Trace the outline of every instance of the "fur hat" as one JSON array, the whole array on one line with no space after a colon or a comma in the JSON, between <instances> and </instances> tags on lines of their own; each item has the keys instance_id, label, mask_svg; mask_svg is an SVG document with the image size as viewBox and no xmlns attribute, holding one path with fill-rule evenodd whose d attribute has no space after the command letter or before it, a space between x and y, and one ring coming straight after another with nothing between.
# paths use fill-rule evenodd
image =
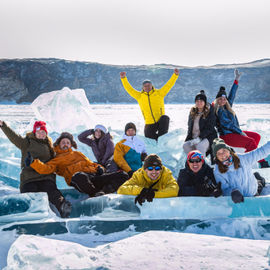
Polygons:
<instances>
[{"instance_id":1,"label":"fur hat","mask_svg":"<svg viewBox=\"0 0 270 270\"><path fill-rule=\"evenodd\" d=\"M227 98L227 93L226 95L225 87L223 86L221 86L219 92L217 93L216 98L222 97L223 96Z\"/></svg>"},{"instance_id":2,"label":"fur hat","mask_svg":"<svg viewBox=\"0 0 270 270\"><path fill-rule=\"evenodd\" d=\"M146 169L147 167L154 166L158 166L162 167L162 161L160 157L158 155L154 154L151 154L149 155L145 158L143 168Z\"/></svg>"},{"instance_id":3,"label":"fur hat","mask_svg":"<svg viewBox=\"0 0 270 270\"><path fill-rule=\"evenodd\" d=\"M95 130L100 129L103 133L107 133L107 129L102 125L99 125L99 124L95 126L94 131L97 131Z\"/></svg>"},{"instance_id":4,"label":"fur hat","mask_svg":"<svg viewBox=\"0 0 270 270\"><path fill-rule=\"evenodd\" d=\"M43 130L48 134L46 126L46 123L43 121L36 121L34 124L33 129L33 133L35 134L37 130Z\"/></svg>"},{"instance_id":5,"label":"fur hat","mask_svg":"<svg viewBox=\"0 0 270 270\"><path fill-rule=\"evenodd\" d=\"M62 139L66 138L70 140L71 144L71 146L75 148L76 150L77 148L77 144L74 140L73 135L67 132L62 132L64 133L61 133L60 137L58 137L53 145L54 146L55 146L59 145Z\"/></svg>"},{"instance_id":6,"label":"fur hat","mask_svg":"<svg viewBox=\"0 0 270 270\"><path fill-rule=\"evenodd\" d=\"M196 95L195 99L195 103L197 100L203 100L205 103L206 105L207 101L207 98L205 94L204 90L200 90L200 92Z\"/></svg>"},{"instance_id":7,"label":"fur hat","mask_svg":"<svg viewBox=\"0 0 270 270\"><path fill-rule=\"evenodd\" d=\"M126 135L126 131L131 128L135 130L135 134L136 132L136 127L134 123L130 122L126 124L125 129L125 133Z\"/></svg>"},{"instance_id":8,"label":"fur hat","mask_svg":"<svg viewBox=\"0 0 270 270\"><path fill-rule=\"evenodd\" d=\"M212 148L213 156L216 157L216 155L217 151L223 148L228 149L226 150L232 151L231 147L226 144L223 139L217 138L215 138L212 144Z\"/></svg>"}]
</instances>

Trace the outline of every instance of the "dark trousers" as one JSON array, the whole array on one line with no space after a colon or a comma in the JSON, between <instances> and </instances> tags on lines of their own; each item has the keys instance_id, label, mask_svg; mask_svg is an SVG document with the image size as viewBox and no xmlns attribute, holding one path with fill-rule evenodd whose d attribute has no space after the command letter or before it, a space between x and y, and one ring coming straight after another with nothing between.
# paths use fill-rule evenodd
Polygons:
<instances>
[{"instance_id":1,"label":"dark trousers","mask_svg":"<svg viewBox=\"0 0 270 270\"><path fill-rule=\"evenodd\" d=\"M21 193L34 192L46 192L48 195L49 202L53 204L57 209L60 213L60 208L65 199L62 194L57 188L56 183L50 180L41 180L43 181L39 181L31 182L24 184L20 187L20 191Z\"/></svg>"},{"instance_id":2,"label":"dark trousers","mask_svg":"<svg viewBox=\"0 0 270 270\"><path fill-rule=\"evenodd\" d=\"M96 175L88 173L80 172L78 172L72 176L71 182L70 185L72 186L80 192L85 193L92 197L93 196L98 192L102 191L106 194L115 192L127 179L128 181L128 174L122 171L117 171L119 172L111 173L105 173L102 175Z\"/></svg>"},{"instance_id":3,"label":"dark trousers","mask_svg":"<svg viewBox=\"0 0 270 270\"><path fill-rule=\"evenodd\" d=\"M159 137L167 133L168 133L169 128L169 124L170 118L166 115L162 115L157 123L153 124L146 124L144 130L145 137L157 140L158 138Z\"/></svg>"}]
</instances>

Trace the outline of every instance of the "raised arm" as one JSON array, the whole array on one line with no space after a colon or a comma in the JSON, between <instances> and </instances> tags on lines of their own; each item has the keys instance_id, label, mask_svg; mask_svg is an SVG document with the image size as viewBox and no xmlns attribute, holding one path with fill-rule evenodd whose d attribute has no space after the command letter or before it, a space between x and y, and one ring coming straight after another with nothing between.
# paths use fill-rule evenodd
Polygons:
<instances>
[{"instance_id":1,"label":"raised arm","mask_svg":"<svg viewBox=\"0 0 270 270\"><path fill-rule=\"evenodd\" d=\"M235 71L235 79L231 89L228 97L228 101L232 107L235 97L236 97L236 93L238 89L238 82L242 74L243 73L240 73L236 68Z\"/></svg>"},{"instance_id":2,"label":"raised arm","mask_svg":"<svg viewBox=\"0 0 270 270\"><path fill-rule=\"evenodd\" d=\"M28 140L19 135L8 126L5 122L0 120L0 126L2 130L10 141L12 143L18 148L21 149L26 148L28 144Z\"/></svg>"},{"instance_id":3,"label":"raised arm","mask_svg":"<svg viewBox=\"0 0 270 270\"><path fill-rule=\"evenodd\" d=\"M137 100L140 98L141 94L141 93L133 88L128 81L126 76L126 72L120 72L120 75L121 81L123 85L123 86L130 96Z\"/></svg>"},{"instance_id":4,"label":"raised arm","mask_svg":"<svg viewBox=\"0 0 270 270\"><path fill-rule=\"evenodd\" d=\"M167 83L160 89L159 90L159 94L164 97L165 97L174 85L176 81L178 78L179 74L179 70L177 69L175 69L173 74Z\"/></svg>"}]
</instances>

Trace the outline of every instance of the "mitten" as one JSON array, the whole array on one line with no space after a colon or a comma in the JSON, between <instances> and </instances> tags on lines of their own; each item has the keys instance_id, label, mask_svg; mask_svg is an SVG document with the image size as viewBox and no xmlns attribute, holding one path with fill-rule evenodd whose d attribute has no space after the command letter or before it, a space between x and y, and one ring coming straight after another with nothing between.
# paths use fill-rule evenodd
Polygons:
<instances>
[{"instance_id":1,"label":"mitten","mask_svg":"<svg viewBox=\"0 0 270 270\"><path fill-rule=\"evenodd\" d=\"M235 190L231 192L231 197L234 203L239 203L244 202L244 198L243 196L239 190Z\"/></svg>"},{"instance_id":2,"label":"mitten","mask_svg":"<svg viewBox=\"0 0 270 270\"><path fill-rule=\"evenodd\" d=\"M147 188L143 188L138 196L136 196L135 200L135 204L138 202L142 207L143 202L144 203L146 199L146 197L148 190Z\"/></svg>"}]
</instances>

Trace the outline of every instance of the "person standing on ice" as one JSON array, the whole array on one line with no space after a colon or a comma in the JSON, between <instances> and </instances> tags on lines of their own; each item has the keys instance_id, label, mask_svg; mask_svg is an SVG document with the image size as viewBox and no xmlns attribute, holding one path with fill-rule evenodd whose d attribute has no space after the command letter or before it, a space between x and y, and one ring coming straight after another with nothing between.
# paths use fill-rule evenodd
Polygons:
<instances>
[{"instance_id":1,"label":"person standing on ice","mask_svg":"<svg viewBox=\"0 0 270 270\"><path fill-rule=\"evenodd\" d=\"M222 192L224 196L231 196L234 203L244 202L244 197L250 197L255 196L260 194L262 190L265 185L265 179L260 176L258 172L252 173L252 166L256 161L269 154L270 154L270 141L261 147L254 150L250 152L242 154L236 154L221 138L217 138L213 141L212 148L213 154L215 158L216 164L214 170L214 175L217 183L221 183Z\"/></svg>"},{"instance_id":2,"label":"person standing on ice","mask_svg":"<svg viewBox=\"0 0 270 270\"><path fill-rule=\"evenodd\" d=\"M218 197L222 195L221 187L221 183L217 184L213 173L213 169L205 162L204 157L201 152L197 150L194 150L189 152L187 156L187 160L185 164L185 168L180 170L179 175L177 180L179 187L179 191L178 196L211 196Z\"/></svg>"},{"instance_id":3,"label":"person standing on ice","mask_svg":"<svg viewBox=\"0 0 270 270\"><path fill-rule=\"evenodd\" d=\"M122 140L116 144L114 152L114 160L118 167L122 170L128 173L129 177L131 177L135 171L142 167L142 160L143 162L146 156L147 156L144 142L137 137L136 134L136 128L135 124L130 122L126 124L125 129L125 133Z\"/></svg>"},{"instance_id":4,"label":"person standing on ice","mask_svg":"<svg viewBox=\"0 0 270 270\"><path fill-rule=\"evenodd\" d=\"M169 169L162 165L162 160L158 155L154 154L149 154L145 159L143 167L141 168L133 174L132 178L127 181L121 186L119 188L117 192L118 194L131 195L135 195L135 205L137 202L141 205L147 200L148 202L152 202L154 198L176 197L178 193L179 189L178 185L172 174L172 173Z\"/></svg>"},{"instance_id":5,"label":"person standing on ice","mask_svg":"<svg viewBox=\"0 0 270 270\"><path fill-rule=\"evenodd\" d=\"M117 171L117 166L113 160L114 146L114 144L111 135L103 125L96 125L94 129L90 129L85 131L78 135L78 137L79 141L90 146L94 154L98 164L101 164L106 170L106 172L113 172Z\"/></svg>"},{"instance_id":6,"label":"person standing on ice","mask_svg":"<svg viewBox=\"0 0 270 270\"><path fill-rule=\"evenodd\" d=\"M245 152L249 152L257 148L261 137L258 133L249 131L242 131L239 125L239 123L236 115L232 108L233 103L235 98L238 87L238 82L240 78L241 74L236 68L235 73L235 79L232 87L228 97L226 93L225 87L221 86L219 92L217 93L215 101L213 102L214 108L215 113L217 118L217 126L220 138L224 140L226 144L232 147L240 147L245 148ZM263 159L259 161L260 167L269 167L268 163Z\"/></svg>"},{"instance_id":7,"label":"person standing on ice","mask_svg":"<svg viewBox=\"0 0 270 270\"><path fill-rule=\"evenodd\" d=\"M174 85L179 75L179 70L175 68L174 73L167 83L160 89L154 88L150 80L144 80L142 86L142 91L138 91L133 88L128 81L126 76L126 72L121 72L120 75L123 86L130 96L134 98L138 102L144 118L145 120L145 126L144 131L145 137L157 140L161 136L168 133L169 125L169 116L165 115L164 102L164 98L168 93Z\"/></svg>"},{"instance_id":8,"label":"person standing on ice","mask_svg":"<svg viewBox=\"0 0 270 270\"><path fill-rule=\"evenodd\" d=\"M195 96L195 105L191 108L188 120L188 131L187 136L183 145L183 148L186 154L193 150L199 150L205 158L207 152L210 153L211 151L211 146L214 139L217 138L217 133L215 127L216 123L216 119L213 107L207 102L207 98L203 89Z\"/></svg>"},{"instance_id":9,"label":"person standing on ice","mask_svg":"<svg viewBox=\"0 0 270 270\"><path fill-rule=\"evenodd\" d=\"M88 194L91 197L115 192L118 188L121 185L128 179L128 175L121 171L113 173L104 173L104 168L100 165L91 161L79 151L73 151L72 147L77 149L77 145L73 138L72 134L64 131L54 143L54 149L56 153L56 157L48 162L44 163L38 159L31 159L30 166L40 174L44 174L56 172L56 174L64 177L67 184L75 188L80 192Z\"/></svg>"},{"instance_id":10,"label":"person standing on ice","mask_svg":"<svg viewBox=\"0 0 270 270\"><path fill-rule=\"evenodd\" d=\"M20 185L20 193L33 192L47 192L49 201L56 207L62 217L65 218L69 216L71 212L71 206L70 202L65 199L61 192L57 189L56 182L56 175L52 172L45 173L41 174L37 172L29 166L28 161L29 156L32 156L33 158L41 160L43 162L47 162L54 158L55 154L53 147L52 141L48 134L45 122L41 121L35 121L32 132L27 133L25 137L22 137L14 132L4 121L0 121L0 126L2 130L8 138L15 146L21 150L21 162Z\"/></svg>"}]
</instances>

